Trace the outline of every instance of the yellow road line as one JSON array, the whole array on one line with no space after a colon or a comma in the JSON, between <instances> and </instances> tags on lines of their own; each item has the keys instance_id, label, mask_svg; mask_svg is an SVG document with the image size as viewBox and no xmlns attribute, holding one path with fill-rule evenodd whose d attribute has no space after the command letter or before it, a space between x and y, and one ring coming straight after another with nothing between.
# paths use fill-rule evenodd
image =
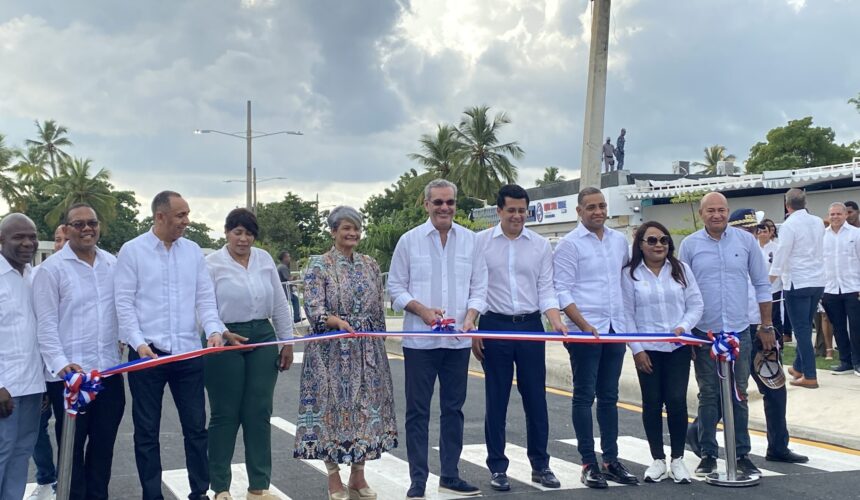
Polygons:
<instances>
[{"instance_id":1,"label":"yellow road line","mask_svg":"<svg viewBox=\"0 0 860 500\"><path fill-rule=\"evenodd\" d=\"M797 443L811 446L832 451L840 452L857 456L860 456L860 450L850 448L838 445L795 437L791 437L791 441ZM545 388L546 392L557 395L568 397L572 397L572 392L567 390L546 386ZM641 406L622 402L616 404L620 408L640 413L642 412ZM469 369L468 374L477 378L485 378L485 373ZM761 431L753 430L749 430L750 434L763 437L766 437L766 433ZM389 359L403 359L402 355L388 353ZM722 424L718 424L718 428L722 430ZM516 380L512 383L516 386ZM690 417L689 422L694 420Z\"/></svg>"}]
</instances>

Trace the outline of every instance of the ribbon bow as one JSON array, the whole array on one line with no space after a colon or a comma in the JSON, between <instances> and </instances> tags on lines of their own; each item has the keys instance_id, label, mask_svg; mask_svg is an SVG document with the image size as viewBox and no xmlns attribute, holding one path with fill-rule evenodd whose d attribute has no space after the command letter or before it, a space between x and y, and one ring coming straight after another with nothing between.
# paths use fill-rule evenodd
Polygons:
<instances>
[{"instance_id":1,"label":"ribbon bow","mask_svg":"<svg viewBox=\"0 0 860 500\"><path fill-rule=\"evenodd\" d=\"M433 332L455 332L455 325L456 321L452 318L437 318L435 324L432 329Z\"/></svg>"},{"instance_id":2,"label":"ribbon bow","mask_svg":"<svg viewBox=\"0 0 860 500\"><path fill-rule=\"evenodd\" d=\"M712 359L728 362L731 366L733 382L733 391L736 400L740 402L744 400L739 391L734 373L735 363L739 356L740 346L740 341L735 333L720 332L719 334L714 334L709 330L708 335L712 342L710 355ZM724 379L727 375L722 372L720 362L716 366L718 378Z\"/></svg>"},{"instance_id":3,"label":"ribbon bow","mask_svg":"<svg viewBox=\"0 0 860 500\"><path fill-rule=\"evenodd\" d=\"M101 376L98 371L94 370L88 374L76 372L69 373L64 376L65 387L64 392L64 406L67 413L73 416L83 412L87 405L95 399L98 393L102 389L101 380Z\"/></svg>"}]
</instances>

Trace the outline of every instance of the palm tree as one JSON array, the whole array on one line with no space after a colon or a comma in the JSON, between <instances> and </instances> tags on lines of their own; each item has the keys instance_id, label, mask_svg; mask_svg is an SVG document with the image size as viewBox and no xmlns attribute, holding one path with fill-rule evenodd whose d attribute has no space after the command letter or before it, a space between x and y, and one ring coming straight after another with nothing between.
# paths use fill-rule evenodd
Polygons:
<instances>
[{"instance_id":1,"label":"palm tree","mask_svg":"<svg viewBox=\"0 0 860 500\"><path fill-rule=\"evenodd\" d=\"M26 140L25 143L28 147L32 146L38 148L47 156L51 169L53 179L58 176L57 166L64 159L68 159L69 155L60 148L74 145L65 135L69 130L64 126L59 125L53 120L47 120L41 125L38 120L35 122L38 132L38 137L34 140Z\"/></svg>"},{"instance_id":2,"label":"palm tree","mask_svg":"<svg viewBox=\"0 0 860 500\"><path fill-rule=\"evenodd\" d=\"M714 145L709 147L704 148L704 162L694 162L693 166L704 167L699 173L710 174L716 174L717 170L717 163L721 161L733 161L737 158L733 154L726 155L726 146L718 145Z\"/></svg>"},{"instance_id":3,"label":"palm tree","mask_svg":"<svg viewBox=\"0 0 860 500\"><path fill-rule=\"evenodd\" d=\"M555 183L561 182L566 180L565 176L559 174L559 167L546 167L543 178L535 180L536 186L540 187Z\"/></svg>"},{"instance_id":4,"label":"palm tree","mask_svg":"<svg viewBox=\"0 0 860 500\"><path fill-rule=\"evenodd\" d=\"M447 179L457 182L461 172L465 152L462 145L457 139L455 127L447 124L438 124L435 136L430 134L423 134L419 140L422 153L412 153L407 155L409 159L420 162L427 170L410 181L410 189L424 186L430 181L437 178ZM417 202L423 203L423 191Z\"/></svg>"},{"instance_id":5,"label":"palm tree","mask_svg":"<svg viewBox=\"0 0 860 500\"><path fill-rule=\"evenodd\" d=\"M456 132L457 139L465 150L465 157L462 171L457 177L463 191L477 198L489 199L494 198L501 184L517 182L517 167L513 165L507 155L519 160L525 154L517 142L500 144L497 135L502 126L512 122L504 112L497 113L491 122L487 117L489 106L467 108Z\"/></svg>"},{"instance_id":6,"label":"palm tree","mask_svg":"<svg viewBox=\"0 0 860 500\"><path fill-rule=\"evenodd\" d=\"M60 169L62 173L52 181L46 190L48 194L58 196L61 201L44 218L50 227L56 227L67 207L75 203L86 203L92 206L102 222L110 222L115 219L117 199L111 194L109 181L111 172L103 168L90 177L91 159L73 158L63 161Z\"/></svg>"},{"instance_id":7,"label":"palm tree","mask_svg":"<svg viewBox=\"0 0 860 500\"><path fill-rule=\"evenodd\" d=\"M14 208L20 199L17 183L11 174L14 174L13 168L10 167L10 161L13 155L12 150L5 145L5 136L0 133L0 197L5 199L10 208Z\"/></svg>"},{"instance_id":8,"label":"palm tree","mask_svg":"<svg viewBox=\"0 0 860 500\"><path fill-rule=\"evenodd\" d=\"M31 183L38 180L44 180L48 178L45 154L39 148L31 146L25 152L20 150L14 152L18 160L13 168L19 180L24 183Z\"/></svg>"}]
</instances>

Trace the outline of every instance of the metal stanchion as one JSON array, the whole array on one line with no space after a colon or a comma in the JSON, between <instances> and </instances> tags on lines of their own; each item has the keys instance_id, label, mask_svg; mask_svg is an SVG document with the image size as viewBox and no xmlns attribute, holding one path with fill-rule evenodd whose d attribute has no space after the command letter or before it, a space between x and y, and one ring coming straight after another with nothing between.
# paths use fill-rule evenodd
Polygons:
<instances>
[{"instance_id":1,"label":"metal stanchion","mask_svg":"<svg viewBox=\"0 0 860 500\"><path fill-rule=\"evenodd\" d=\"M749 476L737 470L737 460L735 444L735 434L733 412L733 374L730 362L723 357L719 361L721 370L724 375L721 379L721 401L724 429L724 444L726 452L726 472L714 472L706 476L705 480L708 484L727 487L744 487L758 485L760 481L760 476Z\"/></svg>"},{"instance_id":2,"label":"metal stanchion","mask_svg":"<svg viewBox=\"0 0 860 500\"><path fill-rule=\"evenodd\" d=\"M76 416L67 412L63 415L62 438L58 444L59 448L58 473L56 496L56 500L68 500L70 495L70 487L73 463L73 454L75 438Z\"/></svg>"}]
</instances>

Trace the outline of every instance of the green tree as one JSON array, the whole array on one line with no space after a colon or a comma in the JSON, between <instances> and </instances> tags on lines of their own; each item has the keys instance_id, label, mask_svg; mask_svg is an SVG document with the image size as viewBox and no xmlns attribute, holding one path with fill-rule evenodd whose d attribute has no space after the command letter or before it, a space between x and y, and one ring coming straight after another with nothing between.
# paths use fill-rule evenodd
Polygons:
<instances>
[{"instance_id":1,"label":"green tree","mask_svg":"<svg viewBox=\"0 0 860 500\"><path fill-rule=\"evenodd\" d=\"M124 243L136 237L140 234L149 229L149 226L142 230L141 224L137 219L139 213L138 208L140 205L135 196L134 191L112 191L111 194L116 200L116 218L106 226L100 238L99 247L114 254L118 252Z\"/></svg>"},{"instance_id":2,"label":"green tree","mask_svg":"<svg viewBox=\"0 0 860 500\"><path fill-rule=\"evenodd\" d=\"M399 177L399 179L381 194L372 195L361 210L366 219L365 225L372 225L393 214L409 207L413 208L418 207L417 200L423 196L424 184L418 181L420 177L416 170L410 169Z\"/></svg>"},{"instance_id":3,"label":"green tree","mask_svg":"<svg viewBox=\"0 0 860 500\"><path fill-rule=\"evenodd\" d=\"M64 135L68 134L68 129L64 126L58 125L55 120L47 120L42 124L37 120L35 124L37 128L37 138L32 140L29 139L24 142L29 147L35 147L45 154L51 167L52 177L56 178L59 174L58 169L62 160L69 158L69 155L61 148L73 146L73 143Z\"/></svg>"},{"instance_id":4,"label":"green tree","mask_svg":"<svg viewBox=\"0 0 860 500\"><path fill-rule=\"evenodd\" d=\"M786 126L774 128L766 136L767 142L759 142L752 147L746 166L748 173L758 173L768 170L788 170L842 163L851 161L853 151L845 145L835 144L835 132L830 127L812 127L813 117L807 117L797 120L790 120Z\"/></svg>"},{"instance_id":5,"label":"green tree","mask_svg":"<svg viewBox=\"0 0 860 500\"><path fill-rule=\"evenodd\" d=\"M292 192L288 192L282 201L259 204L257 208L257 216L260 232L258 240L263 248L276 248L275 252L286 249L297 259L327 250L330 243L323 234L323 219L325 212L320 213L316 201L306 201Z\"/></svg>"},{"instance_id":6,"label":"green tree","mask_svg":"<svg viewBox=\"0 0 860 500\"><path fill-rule=\"evenodd\" d=\"M512 122L504 112L497 113L491 121L488 117L489 106L478 106L466 109L456 132L457 138L465 150L464 166L461 173L455 179L464 194L486 199L493 198L502 184L517 182L517 168L508 157L520 159L524 156L524 152L517 142L500 143L498 136L500 128Z\"/></svg>"},{"instance_id":7,"label":"green tree","mask_svg":"<svg viewBox=\"0 0 860 500\"><path fill-rule=\"evenodd\" d=\"M860 112L860 93L859 91L857 97L853 98L850 98L848 101L849 103L855 105L855 106L859 114Z\"/></svg>"},{"instance_id":8,"label":"green tree","mask_svg":"<svg viewBox=\"0 0 860 500\"><path fill-rule=\"evenodd\" d=\"M13 151L5 145L5 136L0 133L0 195L14 211L19 209L20 199L20 195L17 183L14 176L14 168L10 166Z\"/></svg>"},{"instance_id":9,"label":"green tree","mask_svg":"<svg viewBox=\"0 0 860 500\"><path fill-rule=\"evenodd\" d=\"M438 124L436 135L425 134L419 139L422 153L413 153L408 155L409 158L420 163L426 168L426 172L417 177L413 182L420 185L424 185L432 179L441 178L457 181L462 174L463 162L466 152L463 145L458 139L456 128L446 124Z\"/></svg>"},{"instance_id":10,"label":"green tree","mask_svg":"<svg viewBox=\"0 0 860 500\"><path fill-rule=\"evenodd\" d=\"M693 227L691 231L689 228L674 228L670 230L671 233L685 236L699 229L698 225L700 221L696 208L696 206L701 200L707 192L705 191L699 191L690 193L681 194L670 199L670 203L675 204L688 204L691 212L691 217L684 220L691 221Z\"/></svg>"},{"instance_id":11,"label":"green tree","mask_svg":"<svg viewBox=\"0 0 860 500\"><path fill-rule=\"evenodd\" d=\"M702 167L700 173L707 174L717 174L717 164L721 161L736 161L736 156L732 154L726 154L726 150L725 146L719 145L714 145L709 147L704 148L704 162L694 162L693 165L698 167Z\"/></svg>"},{"instance_id":12,"label":"green tree","mask_svg":"<svg viewBox=\"0 0 860 500\"><path fill-rule=\"evenodd\" d=\"M15 173L20 181L26 184L29 184L36 180L43 180L48 178L48 174L45 155L40 149L31 146L25 151L18 150L14 153L18 160L14 166Z\"/></svg>"},{"instance_id":13,"label":"green tree","mask_svg":"<svg viewBox=\"0 0 860 500\"><path fill-rule=\"evenodd\" d=\"M110 177L110 172L104 168L91 175L90 170L92 163L91 159L72 158L64 161L60 169L62 173L57 177L52 179L47 188L48 195L58 195L60 199L56 206L46 215L46 222L52 227L59 223L62 216L67 207L75 203L88 203L98 214L101 222L109 227L116 217L116 207L117 201L111 192Z\"/></svg>"},{"instance_id":14,"label":"green tree","mask_svg":"<svg viewBox=\"0 0 860 500\"><path fill-rule=\"evenodd\" d=\"M566 180L565 176L559 174L559 167L547 167L544 172L543 177L535 181L536 186L540 187L555 183L562 182Z\"/></svg>"}]
</instances>

